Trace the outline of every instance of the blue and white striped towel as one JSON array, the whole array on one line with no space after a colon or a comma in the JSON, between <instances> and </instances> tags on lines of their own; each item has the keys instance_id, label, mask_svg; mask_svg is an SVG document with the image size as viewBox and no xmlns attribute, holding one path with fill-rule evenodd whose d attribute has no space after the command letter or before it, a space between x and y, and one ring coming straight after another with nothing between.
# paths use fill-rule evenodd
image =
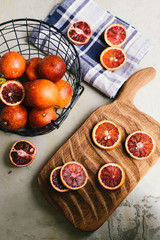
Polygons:
<instances>
[{"instance_id":1,"label":"blue and white striped towel","mask_svg":"<svg viewBox=\"0 0 160 240\"><path fill-rule=\"evenodd\" d=\"M93 0L64 0L62 4L57 4L45 20L59 29L64 33L66 33L69 26L73 21L80 20L84 20L88 22L92 28L93 33L91 38L89 42L85 45L81 46L75 46L79 54L81 62L82 70L82 76L84 80L102 92L110 98L114 98L122 85L128 79L142 59L153 46L153 42L138 31L133 27L104 9L97 3ZM104 40L104 31L106 27L114 23L118 23L122 24L127 28L128 34L128 38L126 42L122 47L127 53L127 61L125 65L120 69L113 72L104 69L100 63L99 58L102 51L107 47L108 47Z\"/></svg>"}]
</instances>

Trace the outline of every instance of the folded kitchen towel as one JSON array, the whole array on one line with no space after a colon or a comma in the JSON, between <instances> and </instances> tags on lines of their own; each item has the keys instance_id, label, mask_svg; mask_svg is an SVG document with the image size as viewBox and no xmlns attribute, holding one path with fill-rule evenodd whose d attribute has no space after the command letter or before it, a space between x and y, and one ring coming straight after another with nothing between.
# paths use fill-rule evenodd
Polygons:
<instances>
[{"instance_id":1,"label":"folded kitchen towel","mask_svg":"<svg viewBox=\"0 0 160 240\"><path fill-rule=\"evenodd\" d=\"M102 92L106 95L111 98L115 97L118 91L123 84L130 76L134 71L136 67L147 53L152 48L154 44L152 40L142 34L136 29L129 24L120 19L109 12L103 8L97 3L93 0L64 0L62 4L57 4L47 17L45 21L53 25L64 33L66 33L70 24L74 21L79 20L83 20L89 23L92 29L93 33L91 38L89 42L85 45L75 45L77 51L78 51L80 58L82 70L82 76L84 80ZM99 57L102 51L108 46L104 40L104 32L107 26L108 26L114 23L118 23L123 24L126 28L128 32L128 38L122 47L126 51L127 55L127 61L125 65L120 69L112 72L104 69L100 63Z\"/></svg>"}]
</instances>

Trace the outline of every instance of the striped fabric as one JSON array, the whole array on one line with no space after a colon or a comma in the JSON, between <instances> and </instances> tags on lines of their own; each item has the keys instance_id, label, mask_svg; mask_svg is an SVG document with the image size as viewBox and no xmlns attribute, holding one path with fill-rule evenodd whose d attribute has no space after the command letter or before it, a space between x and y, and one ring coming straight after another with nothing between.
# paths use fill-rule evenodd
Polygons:
<instances>
[{"instance_id":1,"label":"striped fabric","mask_svg":"<svg viewBox=\"0 0 160 240\"><path fill-rule=\"evenodd\" d=\"M130 76L134 71L136 67L147 53L153 46L153 41L148 38L142 34L133 27L127 23L112 14L103 8L93 0L64 0L62 4L57 4L46 19L46 23L47 22L53 25L59 29L64 33L66 33L69 26L73 21L80 20L85 20L91 25L93 32L91 39L86 45L82 46L75 46L78 52L80 57L82 69L82 75L84 80L102 92L110 98L114 98L119 90L123 84ZM113 72L104 69L101 65L99 60L100 54L108 45L104 42L104 31L106 27L114 23L118 23L122 24L127 28L128 34L128 39L122 47L127 53L127 61L125 65L120 69Z\"/></svg>"}]
</instances>

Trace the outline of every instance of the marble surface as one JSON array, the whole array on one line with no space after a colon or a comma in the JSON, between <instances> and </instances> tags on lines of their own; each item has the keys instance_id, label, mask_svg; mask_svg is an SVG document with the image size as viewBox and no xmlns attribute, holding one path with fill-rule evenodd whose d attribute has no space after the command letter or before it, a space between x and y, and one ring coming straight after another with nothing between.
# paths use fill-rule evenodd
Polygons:
<instances>
[{"instance_id":1,"label":"marble surface","mask_svg":"<svg viewBox=\"0 0 160 240\"><path fill-rule=\"evenodd\" d=\"M30 166L23 168L16 168L10 163L8 155L10 148L15 141L24 138L17 135L4 133L0 131L0 226L0 240L58 240L62 239L67 240L104 240L108 239L117 240L160 240L160 189L159 187L160 177L159 171L160 167L160 160L154 166L137 186L121 204L111 216L97 231L90 233L86 233L75 229L67 220L48 204L39 191L37 184L37 177L39 172L44 165L56 151L81 125L88 116L98 107L104 104L108 104L111 100L84 82L83 83L85 90L65 121L60 128L46 135L35 137L26 137L25 139L32 141L37 147L37 154L35 160ZM152 1L148 0L135 0L131 1L127 0L95 0L102 6L112 13L128 22L156 42L155 47L147 54L136 70L152 66L158 71L155 79L141 89L137 94L135 98L135 105L141 110L160 122L160 109L159 105L160 91L160 75L159 71L160 61L160 34L159 30L160 22L160 1L156 0ZM0 16L0 23L15 18L29 17L43 20L58 1L52 0L0 0L0 5L2 10Z\"/></svg>"}]
</instances>

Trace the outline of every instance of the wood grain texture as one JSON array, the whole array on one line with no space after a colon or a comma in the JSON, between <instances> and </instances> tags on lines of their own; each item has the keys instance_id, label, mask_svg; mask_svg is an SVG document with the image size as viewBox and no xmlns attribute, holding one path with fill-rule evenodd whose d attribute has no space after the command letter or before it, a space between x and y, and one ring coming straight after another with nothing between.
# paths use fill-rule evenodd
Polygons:
<instances>
[{"instance_id":1,"label":"wood grain texture","mask_svg":"<svg viewBox=\"0 0 160 240\"><path fill-rule=\"evenodd\" d=\"M140 70L128 79L117 98L113 103L99 107L96 111L92 113L88 119L83 124L74 134L53 156L43 168L39 174L38 179L38 185L40 190L48 202L60 212L77 228L84 231L93 231L100 227L113 212L117 207L127 196L156 162L160 156L160 146L159 142L160 132L160 125L154 119L138 110L133 104L134 97L139 88L154 78L156 71L152 68L145 68L147 69ZM77 191L71 191L64 193L59 193L51 187L49 180L50 172L57 166L62 165L69 161L77 161L84 165L88 172L89 179L85 187ZM124 145L127 135L136 130L143 130L149 132L154 138L157 144L156 150L153 156L147 160L140 161L132 159L127 153ZM113 121L119 125L122 131L122 142L116 149L109 151L102 150L95 146L91 137L91 133L93 128L96 123L104 119L108 119ZM97 174L100 167L107 162L116 162L122 165L126 174L125 184L121 188L114 191L104 190L99 184L97 178Z\"/></svg>"}]
</instances>

